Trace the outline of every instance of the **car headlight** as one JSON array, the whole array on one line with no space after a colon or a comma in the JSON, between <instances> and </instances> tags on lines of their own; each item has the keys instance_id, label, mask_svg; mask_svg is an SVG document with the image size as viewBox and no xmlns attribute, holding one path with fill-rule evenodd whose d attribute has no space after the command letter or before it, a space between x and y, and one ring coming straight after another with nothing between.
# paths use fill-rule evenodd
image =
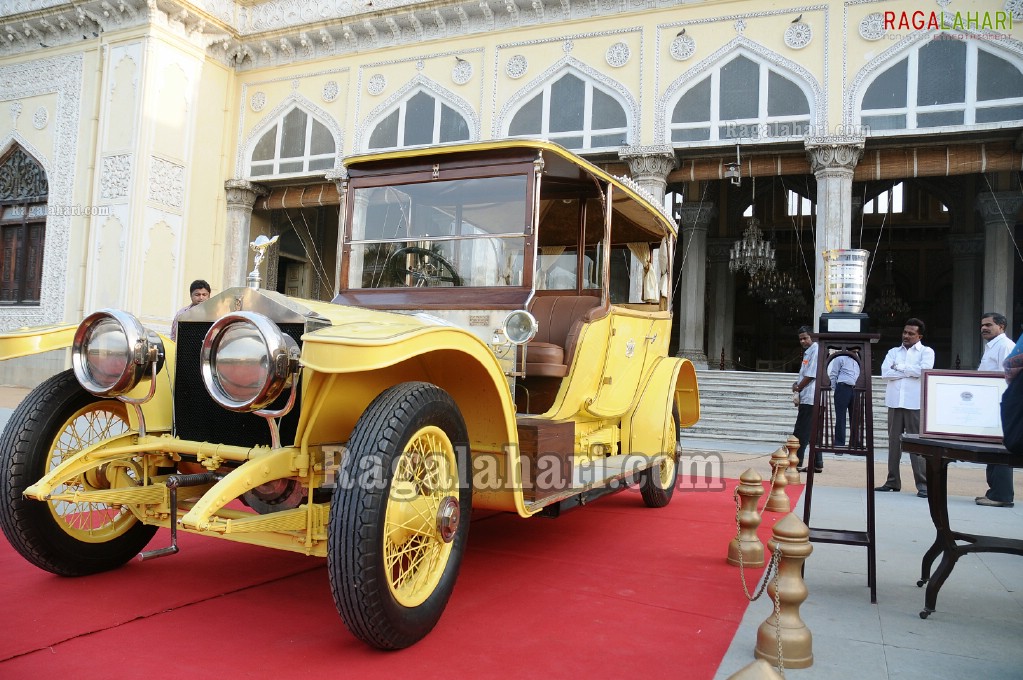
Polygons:
<instances>
[{"instance_id":1,"label":"car headlight","mask_svg":"<svg viewBox=\"0 0 1023 680\"><path fill-rule=\"evenodd\" d=\"M131 314L119 310L105 309L89 315L79 326L74 336L72 348L72 364L77 379L84 389L97 396L116 397L130 392L141 382L151 376L154 364L158 373L162 368L165 355L162 341L156 333L147 329Z\"/></svg>"},{"instance_id":2,"label":"car headlight","mask_svg":"<svg viewBox=\"0 0 1023 680\"><path fill-rule=\"evenodd\" d=\"M506 336L511 343L517 345L522 345L527 343L536 335L538 328L536 319L528 312L524 310L518 310L509 314L504 321L504 331Z\"/></svg>"},{"instance_id":3,"label":"car headlight","mask_svg":"<svg viewBox=\"0 0 1023 680\"><path fill-rule=\"evenodd\" d=\"M294 339L284 333L265 316L252 312L236 312L224 316L214 323L205 336L201 352L201 370L204 383L211 397L220 405L230 410L245 412L259 410L272 403L290 383L298 366L299 348Z\"/></svg>"}]
</instances>

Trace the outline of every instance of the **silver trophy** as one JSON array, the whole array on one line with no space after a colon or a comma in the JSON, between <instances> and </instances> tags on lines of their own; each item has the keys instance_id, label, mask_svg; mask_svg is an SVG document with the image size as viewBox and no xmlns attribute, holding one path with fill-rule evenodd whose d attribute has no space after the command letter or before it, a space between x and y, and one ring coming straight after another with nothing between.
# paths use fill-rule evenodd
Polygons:
<instances>
[{"instance_id":1,"label":"silver trophy","mask_svg":"<svg viewBox=\"0 0 1023 680\"><path fill-rule=\"evenodd\" d=\"M258 235L254 241L250 243L250 249L256 253L254 260L254 268L248 275L246 280L248 288L255 289L259 289L261 280L260 266L266 256L266 251L279 239L279 235L276 235L272 238L268 238L264 235Z\"/></svg>"}]
</instances>

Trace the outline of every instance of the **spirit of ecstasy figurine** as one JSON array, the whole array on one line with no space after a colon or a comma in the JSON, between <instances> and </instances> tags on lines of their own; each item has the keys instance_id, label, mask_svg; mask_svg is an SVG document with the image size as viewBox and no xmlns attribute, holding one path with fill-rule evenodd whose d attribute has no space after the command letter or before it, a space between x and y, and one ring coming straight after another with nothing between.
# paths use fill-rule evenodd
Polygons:
<instances>
[{"instance_id":1,"label":"spirit of ecstasy figurine","mask_svg":"<svg viewBox=\"0 0 1023 680\"><path fill-rule=\"evenodd\" d=\"M247 275L247 287L254 289L259 289L261 278L259 269L261 264L265 258L267 249L275 243L279 239L279 235L275 235L272 239L268 238L264 235L258 235L254 241L250 243L250 249L256 253L254 260L254 269Z\"/></svg>"}]
</instances>

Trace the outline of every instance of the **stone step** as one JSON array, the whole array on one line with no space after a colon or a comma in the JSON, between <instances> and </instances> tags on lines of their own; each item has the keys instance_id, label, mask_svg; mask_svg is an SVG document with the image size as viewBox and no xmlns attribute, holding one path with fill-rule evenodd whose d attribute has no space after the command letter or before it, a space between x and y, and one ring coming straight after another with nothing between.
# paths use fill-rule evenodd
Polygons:
<instances>
[{"instance_id":1,"label":"stone step","mask_svg":"<svg viewBox=\"0 0 1023 680\"><path fill-rule=\"evenodd\" d=\"M683 443L686 436L702 439L750 442L766 442L783 441L791 432L796 416L796 410L791 401L791 384L797 380L797 374L789 373L704 370L697 372L701 403L701 420L683 433ZM887 410L884 405L884 382L875 376L872 383L875 449L887 448Z\"/></svg>"}]
</instances>

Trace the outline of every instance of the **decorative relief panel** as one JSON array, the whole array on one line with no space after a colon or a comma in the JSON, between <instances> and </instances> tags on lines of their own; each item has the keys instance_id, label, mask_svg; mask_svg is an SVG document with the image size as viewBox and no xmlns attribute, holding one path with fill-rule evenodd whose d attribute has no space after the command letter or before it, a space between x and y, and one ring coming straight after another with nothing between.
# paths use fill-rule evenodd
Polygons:
<instances>
[{"instance_id":1,"label":"decorative relief panel","mask_svg":"<svg viewBox=\"0 0 1023 680\"><path fill-rule=\"evenodd\" d=\"M605 59L608 64L615 68L619 68L625 65L629 60L631 56L631 50L627 44L619 41L610 46L605 53Z\"/></svg>"},{"instance_id":2,"label":"decorative relief panel","mask_svg":"<svg viewBox=\"0 0 1023 680\"><path fill-rule=\"evenodd\" d=\"M321 97L327 103L335 101L339 93L339 88L338 83L334 80L329 80L324 84Z\"/></svg>"},{"instance_id":3,"label":"decorative relief panel","mask_svg":"<svg viewBox=\"0 0 1023 680\"><path fill-rule=\"evenodd\" d=\"M49 193L48 200L51 205L73 205L77 200L73 193L76 150L78 145L80 106L82 98L83 56L79 53L26 61L0 66L0 100L8 101L48 94L57 95L49 134L53 141L52 151L46 156L31 147L16 130L0 137L0 149L8 149L13 142L26 148L42 166L47 175ZM0 329L60 322L63 318L67 279L71 216L65 212L55 212L47 216L40 305L0 309Z\"/></svg>"},{"instance_id":4,"label":"decorative relief panel","mask_svg":"<svg viewBox=\"0 0 1023 680\"><path fill-rule=\"evenodd\" d=\"M183 207L184 197L185 169L182 165L155 156L150 158L149 186L148 195L150 200L169 207L179 211Z\"/></svg>"},{"instance_id":5,"label":"decorative relief panel","mask_svg":"<svg viewBox=\"0 0 1023 680\"><path fill-rule=\"evenodd\" d=\"M103 157L101 161L100 192L100 197L105 200L115 200L127 198L131 180L132 160L132 154L120 154L116 155Z\"/></svg>"},{"instance_id":6,"label":"decorative relief panel","mask_svg":"<svg viewBox=\"0 0 1023 680\"><path fill-rule=\"evenodd\" d=\"M518 79L525 75L528 69L528 62L525 56L521 55L514 55L507 60L505 71L507 76L513 79Z\"/></svg>"},{"instance_id":7,"label":"decorative relief panel","mask_svg":"<svg viewBox=\"0 0 1023 680\"><path fill-rule=\"evenodd\" d=\"M868 15L862 19L859 25L859 35L864 39L870 41L875 41L880 39L885 36L886 30L884 24L884 19L882 13L876 12Z\"/></svg>"},{"instance_id":8,"label":"decorative relief panel","mask_svg":"<svg viewBox=\"0 0 1023 680\"><path fill-rule=\"evenodd\" d=\"M386 78L381 74L375 74L368 79L367 86L367 90L371 95L376 96L380 95L386 87Z\"/></svg>"},{"instance_id":9,"label":"decorative relief panel","mask_svg":"<svg viewBox=\"0 0 1023 680\"><path fill-rule=\"evenodd\" d=\"M692 57L696 50L696 42L691 36L687 36L684 28L672 41L670 47L670 53L673 58L678 61L683 61Z\"/></svg>"},{"instance_id":10,"label":"decorative relief panel","mask_svg":"<svg viewBox=\"0 0 1023 680\"><path fill-rule=\"evenodd\" d=\"M261 91L258 91L253 94L250 101L250 107L255 112L260 112L265 107L267 100L265 93Z\"/></svg>"},{"instance_id":11,"label":"decorative relief panel","mask_svg":"<svg viewBox=\"0 0 1023 680\"><path fill-rule=\"evenodd\" d=\"M44 106L38 107L33 116L33 126L38 130L44 129L48 123L49 119L49 114L47 110Z\"/></svg>"},{"instance_id":12,"label":"decorative relief panel","mask_svg":"<svg viewBox=\"0 0 1023 680\"><path fill-rule=\"evenodd\" d=\"M789 26L785 31L784 36L784 41L787 46L792 49L801 49L807 46L810 42L812 38L812 30L809 25L801 21L796 21Z\"/></svg>"},{"instance_id":13,"label":"decorative relief panel","mask_svg":"<svg viewBox=\"0 0 1023 680\"><path fill-rule=\"evenodd\" d=\"M466 60L456 56L456 64L452 71L451 77L453 82L458 85L465 85L472 78L473 72L472 65Z\"/></svg>"}]
</instances>

